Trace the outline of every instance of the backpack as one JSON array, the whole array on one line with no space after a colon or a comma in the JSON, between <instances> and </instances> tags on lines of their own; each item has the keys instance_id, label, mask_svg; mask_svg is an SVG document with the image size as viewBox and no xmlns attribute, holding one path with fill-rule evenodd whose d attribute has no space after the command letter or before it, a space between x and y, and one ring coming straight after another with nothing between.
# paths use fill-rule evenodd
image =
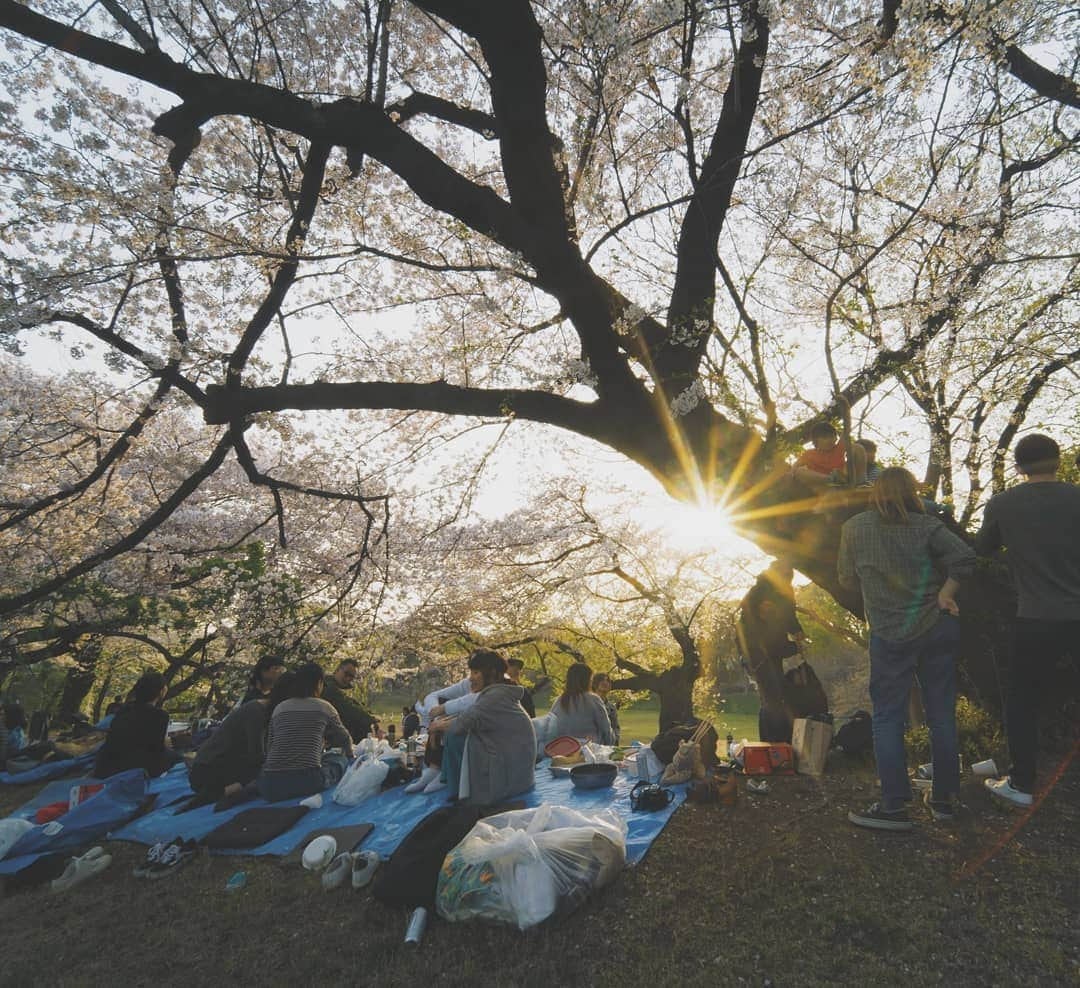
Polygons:
<instances>
[{"instance_id":1,"label":"backpack","mask_svg":"<svg viewBox=\"0 0 1080 988\"><path fill-rule=\"evenodd\" d=\"M669 765L678 751L680 742L691 740L698 730L700 721L686 724L678 724L663 731L654 738L650 746L653 752L663 764ZM713 767L717 762L716 750L719 739L714 728L710 725L698 740L702 759L706 767Z\"/></svg>"},{"instance_id":2,"label":"backpack","mask_svg":"<svg viewBox=\"0 0 1080 988\"><path fill-rule=\"evenodd\" d=\"M866 710L856 710L845 724L836 731L832 740L832 746L841 748L846 754L851 755L859 754L871 750L873 745L872 724L872 717Z\"/></svg>"},{"instance_id":3,"label":"backpack","mask_svg":"<svg viewBox=\"0 0 1080 988\"><path fill-rule=\"evenodd\" d=\"M804 661L785 673L783 690L785 700L791 711L793 718L805 718L817 714L827 714L829 709L827 695L817 675L808 662Z\"/></svg>"}]
</instances>

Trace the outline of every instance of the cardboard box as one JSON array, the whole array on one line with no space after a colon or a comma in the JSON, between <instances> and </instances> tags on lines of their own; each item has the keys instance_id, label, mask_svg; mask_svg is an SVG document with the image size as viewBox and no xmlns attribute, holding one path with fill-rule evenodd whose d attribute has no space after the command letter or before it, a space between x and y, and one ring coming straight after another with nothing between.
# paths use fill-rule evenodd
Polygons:
<instances>
[{"instance_id":1,"label":"cardboard box","mask_svg":"<svg viewBox=\"0 0 1080 988\"><path fill-rule=\"evenodd\" d=\"M796 769L797 773L819 776L824 773L827 755L830 747L833 733L832 725L813 719L799 718L794 721L792 747L794 751Z\"/></svg>"}]
</instances>

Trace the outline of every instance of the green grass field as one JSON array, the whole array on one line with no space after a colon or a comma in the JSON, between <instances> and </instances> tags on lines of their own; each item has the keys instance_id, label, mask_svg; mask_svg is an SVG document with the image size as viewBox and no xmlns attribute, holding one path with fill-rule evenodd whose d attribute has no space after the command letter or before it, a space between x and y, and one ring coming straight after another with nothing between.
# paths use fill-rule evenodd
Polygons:
<instances>
[{"instance_id":1,"label":"green grass field","mask_svg":"<svg viewBox=\"0 0 1080 988\"><path fill-rule=\"evenodd\" d=\"M737 741L745 738L757 740L758 697L756 693L744 694L735 694L726 701L723 711L700 711L699 715L705 716L712 720L721 738L730 732ZM658 732L658 701L651 700L620 709L621 743L626 744L636 741L649 742ZM401 707L409 698L395 694L385 694L373 699L373 707L385 723L399 722ZM549 708L546 704L537 707L537 714L546 713Z\"/></svg>"}]
</instances>

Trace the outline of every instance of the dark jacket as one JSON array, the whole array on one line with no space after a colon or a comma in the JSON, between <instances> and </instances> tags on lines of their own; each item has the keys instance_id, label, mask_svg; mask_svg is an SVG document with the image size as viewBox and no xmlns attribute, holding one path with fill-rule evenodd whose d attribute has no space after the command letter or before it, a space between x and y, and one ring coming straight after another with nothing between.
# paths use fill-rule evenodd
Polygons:
<instances>
[{"instance_id":1,"label":"dark jacket","mask_svg":"<svg viewBox=\"0 0 1080 988\"><path fill-rule=\"evenodd\" d=\"M330 703L336 710L343 724L355 743L368 736L375 719L373 715L346 694L332 677L328 676L324 682L322 698Z\"/></svg>"},{"instance_id":2,"label":"dark jacket","mask_svg":"<svg viewBox=\"0 0 1080 988\"><path fill-rule=\"evenodd\" d=\"M93 775L98 778L106 778L125 770L141 767L153 778L166 770L173 761L165 747L165 738L169 720L168 714L160 708L146 703L133 703L124 706L114 717L95 762Z\"/></svg>"}]
</instances>

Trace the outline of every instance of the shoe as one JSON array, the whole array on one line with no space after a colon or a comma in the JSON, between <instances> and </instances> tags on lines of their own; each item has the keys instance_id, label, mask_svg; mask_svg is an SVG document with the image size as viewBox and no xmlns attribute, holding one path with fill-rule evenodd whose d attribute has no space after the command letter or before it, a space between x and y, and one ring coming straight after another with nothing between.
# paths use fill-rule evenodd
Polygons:
<instances>
[{"instance_id":1,"label":"shoe","mask_svg":"<svg viewBox=\"0 0 1080 988\"><path fill-rule=\"evenodd\" d=\"M934 822L947 822L953 820L965 811L966 807L957 800L934 800L928 792L925 801Z\"/></svg>"},{"instance_id":2,"label":"shoe","mask_svg":"<svg viewBox=\"0 0 1080 988\"><path fill-rule=\"evenodd\" d=\"M58 893L66 891L78 884L106 869L112 863L112 855L101 853L91 857L87 855L71 859L61 876L51 881L51 888L54 893ZM93 850L102 850L97 847Z\"/></svg>"},{"instance_id":3,"label":"shoe","mask_svg":"<svg viewBox=\"0 0 1080 988\"><path fill-rule=\"evenodd\" d=\"M105 855L104 847L96 846L88 850L81 856L83 860L91 860Z\"/></svg>"},{"instance_id":4,"label":"shoe","mask_svg":"<svg viewBox=\"0 0 1080 988\"><path fill-rule=\"evenodd\" d=\"M880 803L874 803L866 810L861 813L853 811L848 814L849 821L856 825L864 828L897 831L908 831L912 829L913 825L906 810L886 811L881 808Z\"/></svg>"},{"instance_id":5,"label":"shoe","mask_svg":"<svg viewBox=\"0 0 1080 988\"><path fill-rule=\"evenodd\" d=\"M1017 805L1026 807L1032 805L1033 801L1032 795L1014 788L1009 777L997 780L985 779L985 785L991 794L1001 799Z\"/></svg>"},{"instance_id":6,"label":"shoe","mask_svg":"<svg viewBox=\"0 0 1080 988\"><path fill-rule=\"evenodd\" d=\"M185 841L179 838L163 850L158 862L151 867L146 877L152 880L160 879L178 870L195 857L198 849L197 841Z\"/></svg>"},{"instance_id":7,"label":"shoe","mask_svg":"<svg viewBox=\"0 0 1080 988\"><path fill-rule=\"evenodd\" d=\"M414 782L404 787L405 793L416 793L423 792L429 784L441 774L441 768L437 766L428 766L423 771L420 777Z\"/></svg>"},{"instance_id":8,"label":"shoe","mask_svg":"<svg viewBox=\"0 0 1080 988\"><path fill-rule=\"evenodd\" d=\"M352 854L352 873L351 880L353 889L359 889L368 885L380 863L380 856L375 851L362 851Z\"/></svg>"},{"instance_id":9,"label":"shoe","mask_svg":"<svg viewBox=\"0 0 1080 988\"><path fill-rule=\"evenodd\" d=\"M446 788L447 784L442 781L440 777L436 776L435 779L430 782L424 787L423 792L425 794L431 794Z\"/></svg>"},{"instance_id":10,"label":"shoe","mask_svg":"<svg viewBox=\"0 0 1080 988\"><path fill-rule=\"evenodd\" d=\"M344 852L335 857L331 863L323 870L321 880L324 891L330 891L340 887L348 880L353 867L352 853Z\"/></svg>"},{"instance_id":11,"label":"shoe","mask_svg":"<svg viewBox=\"0 0 1080 988\"><path fill-rule=\"evenodd\" d=\"M136 867L133 871L134 877L146 877L154 866L158 864L162 855L170 843L162 842L158 842L148 849L144 862Z\"/></svg>"}]
</instances>

